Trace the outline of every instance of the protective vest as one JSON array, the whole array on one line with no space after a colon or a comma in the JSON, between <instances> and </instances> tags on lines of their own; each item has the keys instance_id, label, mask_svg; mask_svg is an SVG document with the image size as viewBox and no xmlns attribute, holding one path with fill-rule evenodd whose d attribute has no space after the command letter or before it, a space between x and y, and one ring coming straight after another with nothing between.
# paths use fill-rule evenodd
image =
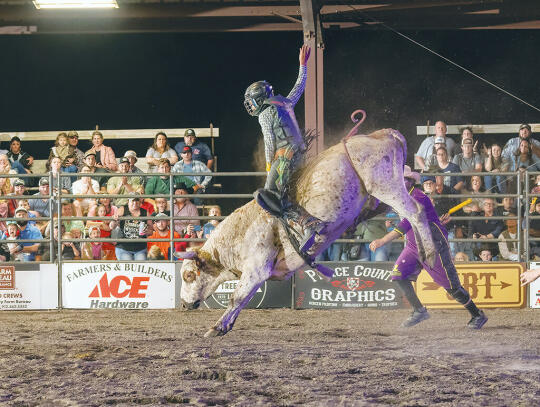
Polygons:
<instances>
[{"instance_id":1,"label":"protective vest","mask_svg":"<svg viewBox=\"0 0 540 407\"><path fill-rule=\"evenodd\" d=\"M267 106L271 107L272 121L272 129L276 139L276 149L278 149L289 145L293 147L294 150L304 150L305 146L304 141L295 116L292 102L279 94L264 101L263 106L264 110Z\"/></svg>"}]
</instances>

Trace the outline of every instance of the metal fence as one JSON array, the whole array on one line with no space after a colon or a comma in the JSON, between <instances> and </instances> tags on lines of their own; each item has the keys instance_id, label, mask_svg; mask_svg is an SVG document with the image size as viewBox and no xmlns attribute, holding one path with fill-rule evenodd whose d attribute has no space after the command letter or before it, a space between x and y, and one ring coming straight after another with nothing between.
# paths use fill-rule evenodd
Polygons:
<instances>
[{"instance_id":1,"label":"metal fence","mask_svg":"<svg viewBox=\"0 0 540 407\"><path fill-rule=\"evenodd\" d=\"M447 195L430 195L434 199L501 198L510 197L515 198L516 208L516 216L493 216L488 219L516 219L518 224L518 237L507 241L517 243L520 261L529 261L529 243L534 242L540 242L540 237L529 237L529 222L536 219L540 219L539 215L531 216L529 210L531 199L540 197L540 194L530 193L530 177L540 174L540 172L512 172L496 173L497 176L504 176L513 181L516 190L511 193L489 193L479 194L463 193ZM50 217L39 219L41 220L58 222L59 226L66 220L73 221L77 220L86 221L93 220L110 221L112 217L62 217L62 199L71 199L128 198L126 194L116 194L76 195L64 193L60 187L62 177L80 177L80 174L61 173L57 176L49 174L17 175L2 175L2 178L15 178L48 177L50 187L48 195L2 195L0 199L48 199ZM174 200L174 176L193 176L193 173L171 173L167 174L153 173L129 173L125 174L113 173L99 173L99 177L115 177L119 176L148 178L158 176L169 176L169 194L138 195L139 198L165 198L169 200L170 213L168 217L170 228L170 237L160 239L154 238L150 240L146 238L136 239L117 239L113 242L127 242L169 241L172 253L176 242L202 243L206 239L184 238L174 238L174 221L185 220L204 220L215 219L222 220L226 216L216 217L203 216L191 217L181 217L173 215ZM51 223L51 233L47 239L37 240L18 240L22 243L33 242L48 242L50 246L50 260L44 263L57 262L60 267L63 262L71 262L62 258L62 243L69 242L89 242L88 238L74 239L64 239L59 232L57 242L54 238L53 228ZM225 193L205 194L205 193L181 195L186 198L197 198L203 200L216 200L235 199L238 207L244 201L252 199L251 190L246 193L233 194ZM212 176L229 177L266 177L266 172L214 172L203 174ZM483 172L470 172L468 173L433 173L428 175L447 177L493 176L495 173ZM336 240L336 244L355 244L368 243L367 240L345 238ZM484 220L489 218L482 216L454 216L452 220L459 221ZM451 238L449 243L478 243L479 239L469 238ZM156 219L152 216L140 217L122 216L118 220L141 220ZM485 243L499 243L500 239L481 239ZM95 242L111 242L111 239L96 239ZM379 216L373 220L385 221L385 217ZM3 218L4 221L22 219L18 218ZM166 261L171 262L176 261L172 255ZM22 218L28 220L36 220L36 218ZM146 260L153 262L160 260Z\"/></svg>"}]
</instances>

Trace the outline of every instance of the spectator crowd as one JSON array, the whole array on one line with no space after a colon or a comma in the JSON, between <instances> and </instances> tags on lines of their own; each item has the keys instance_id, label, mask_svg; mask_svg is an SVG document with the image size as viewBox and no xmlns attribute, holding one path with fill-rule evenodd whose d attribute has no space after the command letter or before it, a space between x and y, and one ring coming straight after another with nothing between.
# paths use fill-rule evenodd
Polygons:
<instances>
[{"instance_id":1,"label":"spectator crowd","mask_svg":"<svg viewBox=\"0 0 540 407\"><path fill-rule=\"evenodd\" d=\"M201 226L200 216L221 216L220 208L201 199L192 200L183 195L204 194L212 188L211 170L214 160L209 147L197 138L194 129L187 129L183 139L172 148L164 131L157 133L144 158L148 167L146 173L136 166L139 158L134 150L119 152L108 146L101 131L94 131L91 137L91 147L85 151L79 149L79 135L75 131L59 133L48 153L46 168L47 174L33 177L2 177L1 174L32 174L34 158L25 152L19 137L10 137L7 151L0 148L0 261L55 261L59 255L63 260L123 260L170 259L175 253L200 243L192 241L172 241L172 239L194 239L207 238L219 221L213 220ZM170 195L172 191L173 198L145 198L140 195ZM171 222L171 215L184 218ZM59 191L65 196L58 202ZM18 242L18 240L34 240L34 242Z\"/></svg>"},{"instance_id":2,"label":"spectator crowd","mask_svg":"<svg viewBox=\"0 0 540 407\"><path fill-rule=\"evenodd\" d=\"M144 157L148 170L142 171L137 165L140 159L134 150L119 152L108 146L101 131L92 132L90 148L84 151L79 148L79 134L74 131L59 133L48 153L47 176L27 177L1 177L2 174L32 174L34 158L24 151L20 137L10 137L6 151L0 145L0 261L54 261L60 254L64 260L123 260L170 259L174 254L200 242L188 241L172 242L172 239L207 239L220 221L213 219L201 226L200 216L221 217L220 207L207 205L203 197L191 199L185 195L204 194L211 190L214 159L208 146L197 138L194 129L187 129L181 142L172 143L164 132L157 132ZM515 194L519 188L523 191L526 171L540 171L540 142L533 138L530 124L521 124L517 135L503 145L496 143L487 146L474 136L471 126L463 128L458 141L448 137L446 124L439 120L435 126L435 134L424 139L414 157L416 169L422 173L419 187L431 198L440 216L467 198L451 196L458 194L470 196L470 202L452 216L469 216L468 220L452 220L447 225L450 239L470 238L478 242L451 242L451 249L456 261L479 260L518 260L520 256L516 239L522 238L524 230L532 237L540 237L540 218L517 224L516 215L528 210L531 216L540 216L540 201L518 203L513 197L484 197L485 193ZM381 237L393 228L399 219L392 212L383 220L371 220L360 225L343 237L364 241L360 243L334 243L318 260L393 261L399 252L399 243L383 247L372 253L369 248L369 242ZM530 258L540 258L540 242L530 242ZM59 206L52 198L60 192L77 196L71 198L62 198ZM531 193L540 193L540 176L533 179ZM171 195L173 198L144 198L140 195ZM30 242L16 242L21 239L42 241ZM484 241L498 238L498 243ZM513 171L514 176L500 174ZM478 171L489 175L474 175ZM171 222L172 216L181 218Z\"/></svg>"}]
</instances>

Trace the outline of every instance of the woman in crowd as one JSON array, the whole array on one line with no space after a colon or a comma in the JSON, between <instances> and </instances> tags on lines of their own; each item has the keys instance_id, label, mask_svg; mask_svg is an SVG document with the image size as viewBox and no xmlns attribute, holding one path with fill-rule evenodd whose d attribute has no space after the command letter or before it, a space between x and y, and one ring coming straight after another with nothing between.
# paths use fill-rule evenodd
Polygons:
<instances>
[{"instance_id":1,"label":"woman in crowd","mask_svg":"<svg viewBox=\"0 0 540 407\"><path fill-rule=\"evenodd\" d=\"M474 195L481 194L485 194L487 191L484 190L482 182L482 177L475 175L470 178L470 184L468 187L467 191L463 192L464 193ZM463 206L463 211L467 214L471 214L471 212L480 212L482 207L484 198L480 197L471 197L472 201L471 203L464 207Z\"/></svg>"},{"instance_id":2,"label":"woman in crowd","mask_svg":"<svg viewBox=\"0 0 540 407\"><path fill-rule=\"evenodd\" d=\"M113 239L117 238L122 239L134 239L145 238L153 232L151 221L134 219L121 220L116 216L110 225ZM147 260L147 244L144 242L118 242L115 251L118 260ZM124 216L127 216L136 218L148 216L146 210L142 209L140 198L136 196L132 196L128 201L128 205L124 209Z\"/></svg>"},{"instance_id":3,"label":"woman in crowd","mask_svg":"<svg viewBox=\"0 0 540 407\"><path fill-rule=\"evenodd\" d=\"M27 153L22 151L21 146L21 141L19 137L15 136L11 138L9 151L7 154L10 162L13 163L18 162L24 169L26 173L32 173L30 170L34 160L32 156ZM18 173L22 173L19 170Z\"/></svg>"},{"instance_id":4,"label":"woman in crowd","mask_svg":"<svg viewBox=\"0 0 540 407\"><path fill-rule=\"evenodd\" d=\"M436 156L437 160L438 170L443 173L460 173L461 171L458 165L453 163L448 160L448 155L446 147L439 147L436 151ZM452 193L456 193L463 187L464 183L459 176L445 176L443 181L445 186L451 187Z\"/></svg>"},{"instance_id":5,"label":"woman in crowd","mask_svg":"<svg viewBox=\"0 0 540 407\"><path fill-rule=\"evenodd\" d=\"M91 152L96 155L96 168L102 168L106 169L110 171L117 171L117 164L115 154L112 148L107 146L103 145L104 138L102 133L98 131L94 131L92 134L92 148L84 154Z\"/></svg>"},{"instance_id":6,"label":"woman in crowd","mask_svg":"<svg viewBox=\"0 0 540 407\"><path fill-rule=\"evenodd\" d=\"M12 184L11 182L12 178L2 177L2 175L7 174L12 174L16 173L11 167L8 156L4 154L0 154L0 195L7 195L13 192Z\"/></svg>"},{"instance_id":7,"label":"woman in crowd","mask_svg":"<svg viewBox=\"0 0 540 407\"><path fill-rule=\"evenodd\" d=\"M161 158L167 158L172 167L178 160L178 156L174 149L171 148L168 142L168 138L164 132L158 132L155 137L153 144L148 150L146 154L146 158L148 165L148 172L156 172Z\"/></svg>"},{"instance_id":8,"label":"woman in crowd","mask_svg":"<svg viewBox=\"0 0 540 407\"><path fill-rule=\"evenodd\" d=\"M494 142L487 151L487 157L485 158L484 165L485 171L495 173L493 176L485 176L484 179L485 185L487 190L491 190L493 186L493 180L495 180L499 193L505 194L507 190L506 185L506 176L495 175L496 173L509 171L511 164L509 160L502 156L502 149L500 145Z\"/></svg>"}]
</instances>

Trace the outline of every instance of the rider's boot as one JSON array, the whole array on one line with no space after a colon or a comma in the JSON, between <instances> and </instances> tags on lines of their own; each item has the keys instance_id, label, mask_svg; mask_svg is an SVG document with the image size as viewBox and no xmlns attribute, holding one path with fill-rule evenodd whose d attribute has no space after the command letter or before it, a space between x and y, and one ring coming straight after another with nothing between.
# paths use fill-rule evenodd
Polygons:
<instances>
[{"instance_id":1,"label":"rider's boot","mask_svg":"<svg viewBox=\"0 0 540 407\"><path fill-rule=\"evenodd\" d=\"M283 213L283 217L298 233L301 237L299 240L299 250L305 254L311 256L310 250L316 242L316 239L323 230L326 225L326 223L315 217L310 215L305 209L298 205L290 205Z\"/></svg>"}]
</instances>

